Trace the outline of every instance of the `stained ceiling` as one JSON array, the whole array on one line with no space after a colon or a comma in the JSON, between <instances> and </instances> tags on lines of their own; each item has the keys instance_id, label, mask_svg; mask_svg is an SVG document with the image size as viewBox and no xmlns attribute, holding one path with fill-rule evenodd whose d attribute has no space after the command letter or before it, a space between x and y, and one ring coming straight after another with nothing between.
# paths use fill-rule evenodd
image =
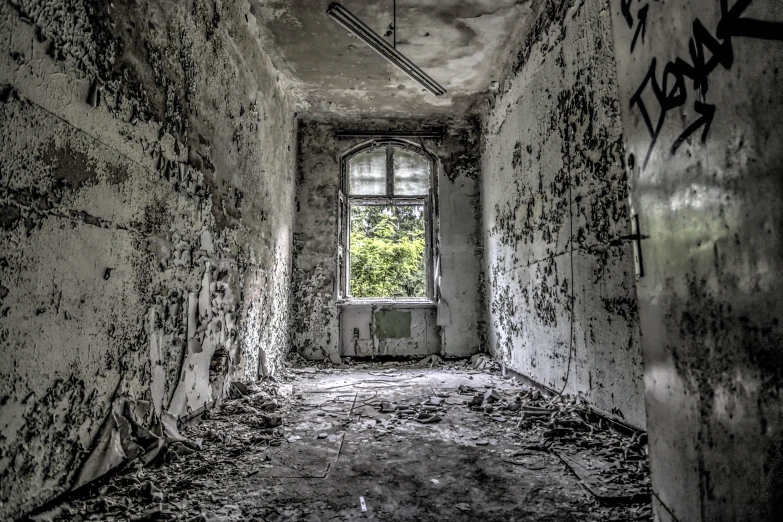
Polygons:
<instances>
[{"instance_id":1,"label":"stained ceiling","mask_svg":"<svg viewBox=\"0 0 783 522\"><path fill-rule=\"evenodd\" d=\"M540 1L536 0L397 0L396 48L447 89L447 93L436 98L325 14L331 0L250 0L250 12L259 28L264 46L281 75L304 102L303 111L315 114L420 116L435 115L456 115L476 112L484 102L493 80L497 80L517 48L523 34L531 24ZM376 32L392 43L393 0L342 0L342 4Z\"/></svg>"}]
</instances>

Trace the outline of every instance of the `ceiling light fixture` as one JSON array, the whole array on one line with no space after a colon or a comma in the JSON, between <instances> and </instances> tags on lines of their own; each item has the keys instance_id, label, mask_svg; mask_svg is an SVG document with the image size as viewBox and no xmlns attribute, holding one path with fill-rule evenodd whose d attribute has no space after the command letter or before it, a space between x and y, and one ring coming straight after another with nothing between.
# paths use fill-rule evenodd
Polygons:
<instances>
[{"instance_id":1,"label":"ceiling light fixture","mask_svg":"<svg viewBox=\"0 0 783 522\"><path fill-rule=\"evenodd\" d=\"M338 23L363 41L387 60L420 84L435 96L445 94L446 90L439 84L372 30L338 2L332 2L327 9L326 13Z\"/></svg>"}]
</instances>

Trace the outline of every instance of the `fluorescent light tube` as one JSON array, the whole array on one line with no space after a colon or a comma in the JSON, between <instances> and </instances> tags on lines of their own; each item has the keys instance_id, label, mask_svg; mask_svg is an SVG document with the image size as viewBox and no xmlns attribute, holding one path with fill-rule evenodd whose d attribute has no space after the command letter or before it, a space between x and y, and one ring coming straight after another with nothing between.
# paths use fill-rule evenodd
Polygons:
<instances>
[{"instance_id":1,"label":"fluorescent light tube","mask_svg":"<svg viewBox=\"0 0 783 522\"><path fill-rule=\"evenodd\" d=\"M374 50L417 82L430 92L436 96L445 94L445 89L382 38L338 2L332 2L327 9L326 13L346 29L362 40Z\"/></svg>"}]
</instances>

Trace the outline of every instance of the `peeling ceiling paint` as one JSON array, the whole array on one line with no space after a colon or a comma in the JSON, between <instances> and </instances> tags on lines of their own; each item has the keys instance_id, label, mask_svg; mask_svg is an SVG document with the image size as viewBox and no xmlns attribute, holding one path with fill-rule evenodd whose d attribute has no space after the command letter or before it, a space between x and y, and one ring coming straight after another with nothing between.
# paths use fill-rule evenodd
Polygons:
<instances>
[{"instance_id":1,"label":"peeling ceiling paint","mask_svg":"<svg viewBox=\"0 0 783 522\"><path fill-rule=\"evenodd\" d=\"M397 0L397 49L447 89L447 93L439 98L432 95L327 16L325 12L331 0L251 0L248 21L256 23L263 46L270 54L275 66L303 102L303 112L352 115L428 115L478 112L488 93L492 81L500 80L501 72L510 61L522 35L538 11L539 0ZM342 0L342 4L379 34L392 43L393 0Z\"/></svg>"}]
</instances>

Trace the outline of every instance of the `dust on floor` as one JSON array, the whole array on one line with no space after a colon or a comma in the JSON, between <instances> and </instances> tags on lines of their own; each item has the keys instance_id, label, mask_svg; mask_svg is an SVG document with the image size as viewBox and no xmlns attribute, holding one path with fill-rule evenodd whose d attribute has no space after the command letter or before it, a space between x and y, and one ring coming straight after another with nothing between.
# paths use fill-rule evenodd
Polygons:
<instances>
[{"instance_id":1,"label":"dust on floor","mask_svg":"<svg viewBox=\"0 0 783 522\"><path fill-rule=\"evenodd\" d=\"M333 521L337 520L596 521L651 520L645 436L625 433L589 412L586 406L567 398L551 398L512 379L502 377L491 364L478 371L463 363L413 367L388 363L329 369L309 367L291 370L278 381L249 386L246 396L226 401L199 423L183 427L182 434L202 445L201 451L169 452L147 466L132 463L103 483L38 515L35 520Z\"/></svg>"}]
</instances>

